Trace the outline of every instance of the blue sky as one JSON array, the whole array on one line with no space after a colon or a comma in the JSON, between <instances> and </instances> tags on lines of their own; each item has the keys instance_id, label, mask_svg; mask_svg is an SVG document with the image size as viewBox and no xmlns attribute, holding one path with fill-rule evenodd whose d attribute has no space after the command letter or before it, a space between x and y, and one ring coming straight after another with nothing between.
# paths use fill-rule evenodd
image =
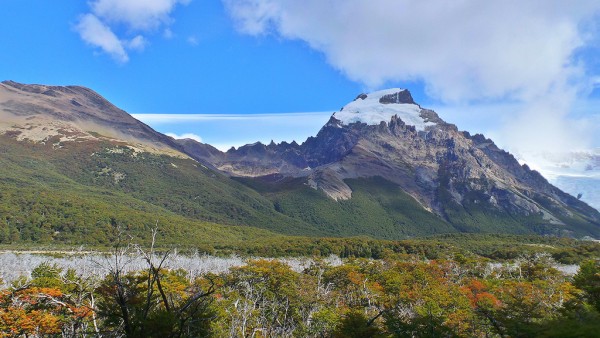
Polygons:
<instances>
[{"instance_id":1,"label":"blue sky","mask_svg":"<svg viewBox=\"0 0 600 338\"><path fill-rule=\"evenodd\" d=\"M255 141L301 141L317 132L330 115L362 92L389 87L408 88L421 106L434 108L444 119L470 131L485 133L515 153L600 148L598 79L600 71L598 19L600 4L596 1L484 1L326 0L100 0L59 2L40 0L2 0L0 7L0 77L26 83L87 86L160 131L174 135L192 134L223 149Z\"/></svg>"},{"instance_id":2,"label":"blue sky","mask_svg":"<svg viewBox=\"0 0 600 338\"><path fill-rule=\"evenodd\" d=\"M108 53L83 41L76 30L79 18L91 10L85 1L69 1L72 5L57 6L56 2L37 0L2 0L0 43L4 52L0 54L0 65L3 78L27 83L62 84L78 84L90 87L131 113L175 113L179 114L200 113L224 114L271 113L297 111L312 111L338 108L340 100L361 91L361 85L347 80L324 62L322 54L310 50L303 42L266 38L256 38L239 34L219 1L191 1L188 5L175 5L170 13L172 23L143 33L148 42L143 51L132 50L128 53L129 61L125 63L117 61ZM128 27L116 27L122 39L137 36ZM164 33L167 28L173 36L167 39Z\"/></svg>"}]
</instances>

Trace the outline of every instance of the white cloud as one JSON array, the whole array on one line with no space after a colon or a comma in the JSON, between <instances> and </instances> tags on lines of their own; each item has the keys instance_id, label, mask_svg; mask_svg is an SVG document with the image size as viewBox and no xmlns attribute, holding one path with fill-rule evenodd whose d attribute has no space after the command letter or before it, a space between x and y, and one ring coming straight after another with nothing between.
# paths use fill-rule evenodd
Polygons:
<instances>
[{"instance_id":1,"label":"white cloud","mask_svg":"<svg viewBox=\"0 0 600 338\"><path fill-rule=\"evenodd\" d=\"M113 23L122 23L128 25L132 30L143 31L152 30L157 28L164 24L169 24L172 20L170 15L176 5L181 4L187 4L191 0L93 0L90 4L93 13L107 21Z\"/></svg>"},{"instance_id":2,"label":"white cloud","mask_svg":"<svg viewBox=\"0 0 600 338\"><path fill-rule=\"evenodd\" d=\"M283 141L290 142L295 141L302 144L309 136L315 136L319 130L328 120L333 112L306 112L304 113L257 114L132 114L133 117L149 125L157 131L178 135L193 133L202 135L203 142L225 151L233 146L237 147L258 141L267 144L272 140L278 143Z\"/></svg>"},{"instance_id":3,"label":"white cloud","mask_svg":"<svg viewBox=\"0 0 600 338\"><path fill-rule=\"evenodd\" d=\"M166 39L172 39L174 37L174 33L168 28L166 28L163 32L163 37Z\"/></svg>"},{"instance_id":4,"label":"white cloud","mask_svg":"<svg viewBox=\"0 0 600 338\"><path fill-rule=\"evenodd\" d=\"M316 118L319 122L324 117L330 117L334 112L299 112L297 113L285 113L263 114L130 114L135 118L149 124L176 124L183 125L187 123L214 121L221 121L225 123L229 121L249 121L279 123L297 123L301 121L311 121Z\"/></svg>"},{"instance_id":5,"label":"white cloud","mask_svg":"<svg viewBox=\"0 0 600 338\"><path fill-rule=\"evenodd\" d=\"M550 150L554 152L564 152L587 149L592 146L592 137L585 123L572 119L567 118L566 114L573 103L574 97L568 93L561 93L554 96L548 95L542 100L536 100L531 102L511 120L506 122L499 132L499 137L508 148L525 154Z\"/></svg>"},{"instance_id":6,"label":"white cloud","mask_svg":"<svg viewBox=\"0 0 600 338\"><path fill-rule=\"evenodd\" d=\"M194 140L198 142L202 142L202 138L199 136L195 134L191 133L185 133L180 135L173 133L166 133L164 134L175 139L190 139Z\"/></svg>"},{"instance_id":7,"label":"white cloud","mask_svg":"<svg viewBox=\"0 0 600 338\"><path fill-rule=\"evenodd\" d=\"M194 36L189 36L187 40L188 43L193 46L197 46L198 44L198 39Z\"/></svg>"},{"instance_id":8,"label":"white cloud","mask_svg":"<svg viewBox=\"0 0 600 338\"><path fill-rule=\"evenodd\" d=\"M305 41L311 48L323 53L330 64L351 79L375 89L393 81L423 81L428 94L446 104L454 106L478 103L507 105L514 103L516 110L500 114L490 121L491 132L513 151L523 148L528 151L590 147L591 129L569 115L575 102L597 83L597 74L585 73L591 69L579 53L598 39L594 23L600 10L600 2L593 0L566 2L559 0L454 1L438 0L425 1L391 0L368 1L364 0L222 0L240 32L255 36L273 34L286 39Z\"/></svg>"},{"instance_id":9,"label":"white cloud","mask_svg":"<svg viewBox=\"0 0 600 338\"><path fill-rule=\"evenodd\" d=\"M134 50L143 51L148 43L148 42L142 35L138 35L129 41L127 43L128 48Z\"/></svg>"},{"instance_id":10,"label":"white cloud","mask_svg":"<svg viewBox=\"0 0 600 338\"><path fill-rule=\"evenodd\" d=\"M600 3L593 0L573 2L539 0L523 2L519 0L491 1L466 0L462 1L416 1L382 0L377 1L353 0L324 1L320 0L223 0L240 30L245 33L255 35L273 32L285 38L306 41L311 47L324 53L330 63L354 80L362 82L371 87L377 87L391 80L424 80L431 94L446 101L504 97L527 98L543 93L555 84L577 74L580 67L571 60L572 53L584 44L584 35L578 28L600 8Z\"/></svg>"},{"instance_id":11,"label":"white cloud","mask_svg":"<svg viewBox=\"0 0 600 338\"><path fill-rule=\"evenodd\" d=\"M111 30L111 29L100 21L97 17L92 14L83 15L76 27L76 29L79 33L82 39L87 43L100 48L105 52L113 57L117 61L123 63L127 62L129 59L122 42L118 38Z\"/></svg>"},{"instance_id":12,"label":"white cloud","mask_svg":"<svg viewBox=\"0 0 600 338\"><path fill-rule=\"evenodd\" d=\"M164 26L163 36L168 39L174 36L168 26L173 20L170 15L176 6L188 4L191 0L91 0L89 4L91 12L82 16L74 28L84 41L104 51L119 62L124 63L129 60L127 50L133 50L142 51L148 44L147 38L139 33L150 34ZM121 25L125 25L128 29L123 33L117 33Z\"/></svg>"}]
</instances>

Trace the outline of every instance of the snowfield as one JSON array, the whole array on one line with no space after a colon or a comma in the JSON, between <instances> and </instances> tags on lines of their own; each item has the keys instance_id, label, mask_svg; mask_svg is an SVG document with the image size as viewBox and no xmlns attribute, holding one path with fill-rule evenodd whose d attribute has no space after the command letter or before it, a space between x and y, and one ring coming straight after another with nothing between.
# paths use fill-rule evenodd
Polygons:
<instances>
[{"instance_id":1,"label":"snowfield","mask_svg":"<svg viewBox=\"0 0 600 338\"><path fill-rule=\"evenodd\" d=\"M395 114L405 123L415 127L417 131L424 131L425 127L435 125L433 122L426 122L420 115L421 107L416 104L394 103L383 104L379 102L381 97L403 91L404 89L394 88L385 90L369 93L365 99L359 98L343 107L342 111L334 113L334 117L345 125L347 125L358 122L364 123L370 125L377 125L383 122L389 122Z\"/></svg>"}]
</instances>

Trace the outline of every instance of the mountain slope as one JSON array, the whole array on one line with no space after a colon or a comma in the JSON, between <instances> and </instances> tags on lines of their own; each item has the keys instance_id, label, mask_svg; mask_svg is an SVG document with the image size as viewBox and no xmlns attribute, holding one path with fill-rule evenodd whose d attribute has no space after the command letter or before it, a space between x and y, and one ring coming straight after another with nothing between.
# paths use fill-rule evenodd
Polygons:
<instances>
[{"instance_id":1,"label":"mountain slope","mask_svg":"<svg viewBox=\"0 0 600 338\"><path fill-rule=\"evenodd\" d=\"M535 233L563 235L600 235L600 213L582 202L551 185L538 173L520 165L515 158L481 135L471 135L440 119L437 114L416 104L407 90L393 89L369 94L362 94L334 115L315 137L311 137L301 145L284 143L265 145L258 143L221 153L211 152L210 156L202 156L200 151L194 152L191 144L187 144L188 154L230 175L249 178L278 175L283 177L302 178L305 184L319 190L332 199L339 201L352 200L356 192L348 181L381 177L415 200L421 208L447 223L457 232L488 232ZM408 227L417 235L424 225L414 222ZM198 144L197 148L206 147Z\"/></svg>"},{"instance_id":2,"label":"mountain slope","mask_svg":"<svg viewBox=\"0 0 600 338\"><path fill-rule=\"evenodd\" d=\"M124 142L141 150L178 156L184 156L179 150L179 146L170 138L156 131L110 103L98 94L90 89L78 86L65 86L26 85L10 81L5 81L0 84L0 111L2 118L0 122L0 132L8 133L20 140L28 140L36 142L45 142L51 137L59 136L61 141L103 140Z\"/></svg>"},{"instance_id":3,"label":"mountain slope","mask_svg":"<svg viewBox=\"0 0 600 338\"><path fill-rule=\"evenodd\" d=\"M404 192L392 183L380 177L353 179L344 181L351 187L353 194L351 199L337 201L330 198L321 191L312 188L306 184L303 178L286 178L279 176L270 176L257 178L236 178L271 199L277 211L311 224L335 236L347 236L364 235L376 238L395 239L444 233L453 233L457 231L453 226L421 207L416 200Z\"/></svg>"},{"instance_id":4,"label":"mountain slope","mask_svg":"<svg viewBox=\"0 0 600 338\"><path fill-rule=\"evenodd\" d=\"M531 163L538 170L554 185L587 203L598 210L600 210L600 149L583 151L557 152L540 153L528 152L519 154L521 162Z\"/></svg>"},{"instance_id":5,"label":"mountain slope","mask_svg":"<svg viewBox=\"0 0 600 338\"><path fill-rule=\"evenodd\" d=\"M251 227L234 226L211 223L183 216L159 206L136 198L124 192L108 187L82 184L65 175L61 168L55 162L47 160L35 150L5 136L0 137L0 244L80 244L90 246L109 246L113 244L120 229L126 231L138 241L149 241L151 228L158 225L160 230L158 241L163 245L177 245L181 247L193 247L211 251L215 248L242 246L245 240L249 242L280 237L275 233Z\"/></svg>"},{"instance_id":6,"label":"mountain slope","mask_svg":"<svg viewBox=\"0 0 600 338\"><path fill-rule=\"evenodd\" d=\"M472 136L441 120L433 111L420 108L406 90L391 90L362 95L334 115L318 134L300 145L295 142L265 145L257 143L223 153L213 147L190 140L174 140L155 131L86 88L19 84L5 80L0 86L0 176L2 217L0 221L0 241L45 241L74 242L80 237L93 236L100 242L110 241L106 234L115 224L136 229L139 233L157 220L168 225L170 235L183 241L197 241L204 231L211 236L225 235L219 241L238 241L261 234L275 236L272 232L248 228L231 234L226 226L249 226L292 235L327 236L366 236L389 239L453 232L526 233L600 237L600 214L582 202L552 186L538 173L518 164L514 158L480 135Z\"/></svg>"},{"instance_id":7,"label":"mountain slope","mask_svg":"<svg viewBox=\"0 0 600 338\"><path fill-rule=\"evenodd\" d=\"M70 216L63 214L74 211L79 219L70 231L76 234L104 229L113 217L116 223L134 227L151 225L147 221L153 217L142 216L138 209L154 210L150 214L157 218L179 220L170 225L177 229L179 238L185 238L185 224L208 221L226 225L241 225L274 230L280 233L322 235L326 234L317 228L300 220L293 219L276 211L272 202L251 189L190 159L172 139L155 131L114 106L91 90L79 87L66 87L18 84L13 82L3 82L0 86L0 154L2 162L0 173L0 188L4 193L2 200L5 209L0 223L7 238L25 240L72 241L78 236L65 236L62 228ZM75 206L61 207L63 199L81 202ZM23 196L44 198L38 203L29 200ZM111 203L116 206L113 214ZM39 212L40 208L49 210ZM46 219L45 214L53 216Z\"/></svg>"}]
</instances>

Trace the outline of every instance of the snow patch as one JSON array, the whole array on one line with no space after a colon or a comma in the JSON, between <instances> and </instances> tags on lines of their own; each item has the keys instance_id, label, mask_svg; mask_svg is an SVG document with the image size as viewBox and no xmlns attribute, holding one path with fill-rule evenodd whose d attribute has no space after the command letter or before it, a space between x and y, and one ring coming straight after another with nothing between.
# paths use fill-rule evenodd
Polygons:
<instances>
[{"instance_id":1,"label":"snow patch","mask_svg":"<svg viewBox=\"0 0 600 338\"><path fill-rule=\"evenodd\" d=\"M432 122L427 122L420 115L421 107L416 104L398 103L382 104L379 99L384 96L394 94L403 91L403 89L395 88L378 91L368 94L365 99L359 98L343 107L342 111L334 113L334 117L345 125L347 125L358 122L364 123L370 125L377 125L383 122L389 122L395 114L407 125L413 126L419 131L423 131L427 126L436 125Z\"/></svg>"}]
</instances>

